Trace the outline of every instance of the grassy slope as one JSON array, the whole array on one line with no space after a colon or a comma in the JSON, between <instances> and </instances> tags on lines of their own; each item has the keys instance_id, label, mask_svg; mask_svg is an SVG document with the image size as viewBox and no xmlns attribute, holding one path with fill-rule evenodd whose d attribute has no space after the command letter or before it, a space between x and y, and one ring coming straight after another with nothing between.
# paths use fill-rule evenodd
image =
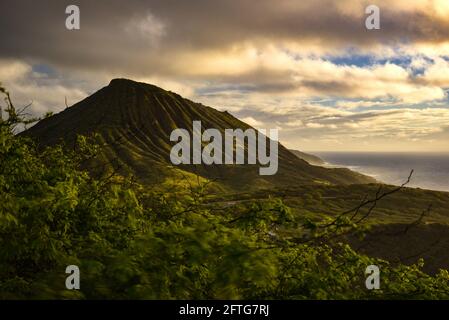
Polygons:
<instances>
[{"instance_id":1,"label":"grassy slope","mask_svg":"<svg viewBox=\"0 0 449 320\"><path fill-rule=\"evenodd\" d=\"M414 263L420 258L425 258L425 271L434 272L441 268L449 269L449 193L410 188L405 188L379 201L375 209L363 223L370 227L366 237L362 239L350 235L346 240L363 253L382 258L395 262ZM216 206L223 205L238 205L257 199L263 200L270 196L283 198L285 203L293 209L294 214L314 220L319 221L324 217L331 217L357 206L367 194L369 199L374 197L380 185L374 184L366 184L364 185L338 186L325 186L309 185L273 190L261 190L252 192L228 194L226 197L218 196L213 199ZM412 227L408 226L416 221L429 205L433 205L431 211L427 213L422 222ZM383 186L385 191L393 189L393 186ZM361 216L367 211L360 212Z\"/></svg>"},{"instance_id":2,"label":"grassy slope","mask_svg":"<svg viewBox=\"0 0 449 320\"><path fill-rule=\"evenodd\" d=\"M73 142L76 134L89 134L93 132L99 133L102 141L108 145L107 150L104 154L104 161L117 162L128 169L144 182L152 185L164 183L166 179L172 179L173 169L170 165L169 154L174 142L169 141L170 133L177 128L184 128L191 132L193 120L201 120L203 128L216 128L223 133L225 129L234 128L247 129L251 127L226 112L221 112L183 98L176 94L151 85L124 79L114 79L111 83L91 96L60 113L42 121L24 133L33 136L43 145L56 143L62 140L69 144ZM184 171L200 175L205 178L215 180L225 189L249 189L313 183L330 184L371 183L373 179L346 169L331 169L313 166L301 160L280 144L279 149L279 170L275 176L259 176L259 165L190 165L178 167Z\"/></svg>"}]
</instances>

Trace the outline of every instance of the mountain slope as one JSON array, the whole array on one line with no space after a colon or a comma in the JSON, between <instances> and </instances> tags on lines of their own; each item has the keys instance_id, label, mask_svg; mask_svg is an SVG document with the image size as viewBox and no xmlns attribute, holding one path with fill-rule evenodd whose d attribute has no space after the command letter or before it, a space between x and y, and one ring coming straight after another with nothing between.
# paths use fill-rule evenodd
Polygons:
<instances>
[{"instance_id":1,"label":"mountain slope","mask_svg":"<svg viewBox=\"0 0 449 320\"><path fill-rule=\"evenodd\" d=\"M325 161L320 158L319 157L312 154L307 153L296 150L290 149L289 151L291 152L301 159L305 160L307 162L312 165L321 166L325 165Z\"/></svg>"},{"instance_id":2,"label":"mountain slope","mask_svg":"<svg viewBox=\"0 0 449 320\"><path fill-rule=\"evenodd\" d=\"M118 161L122 166L137 176L143 183L156 184L161 183L175 174L179 174L181 169L186 172L195 173L207 179L213 179L226 186L239 189L244 188L258 188L309 183L341 184L364 183L375 182L372 178L344 169L330 169L310 165L298 157L281 145L279 145L279 170L274 176L259 176L259 165L181 165L174 170L169 157L171 148L175 143L169 140L171 132L177 128L185 128L191 133L193 120L200 120L203 129L214 128L219 130L240 128L244 130L251 127L231 115L183 98L177 94L167 91L155 86L124 79L113 79L110 84L92 95L59 113L43 120L23 133L36 139L40 145L54 144L63 141L69 145L73 142L78 134L98 133L101 140L108 145L103 154L104 161Z\"/></svg>"}]
</instances>

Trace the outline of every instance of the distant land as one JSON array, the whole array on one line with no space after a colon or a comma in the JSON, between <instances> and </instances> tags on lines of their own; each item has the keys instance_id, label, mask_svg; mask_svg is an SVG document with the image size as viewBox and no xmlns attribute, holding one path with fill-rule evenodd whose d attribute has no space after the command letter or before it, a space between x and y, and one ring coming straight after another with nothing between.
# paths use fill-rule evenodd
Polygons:
<instances>
[{"instance_id":1,"label":"distant land","mask_svg":"<svg viewBox=\"0 0 449 320\"><path fill-rule=\"evenodd\" d=\"M288 150L297 156L301 159L307 162L312 165L320 166L324 166L326 163L326 162L317 156L309 153L302 152L298 150L289 149L291 150Z\"/></svg>"}]
</instances>

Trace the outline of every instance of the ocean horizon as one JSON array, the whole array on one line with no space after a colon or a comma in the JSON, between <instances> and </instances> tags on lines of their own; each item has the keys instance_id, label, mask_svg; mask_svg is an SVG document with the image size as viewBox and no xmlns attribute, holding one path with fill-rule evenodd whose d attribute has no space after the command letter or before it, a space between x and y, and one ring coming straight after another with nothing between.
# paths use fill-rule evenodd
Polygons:
<instances>
[{"instance_id":1,"label":"ocean horizon","mask_svg":"<svg viewBox=\"0 0 449 320\"><path fill-rule=\"evenodd\" d=\"M342 151L336 152L310 151L309 153L317 156L326 162L326 166L333 167L345 167L350 169L370 176L381 182L394 185L401 185L406 181L411 171L414 170L410 183L406 186L410 187L449 192L449 152L354 152L346 152Z\"/></svg>"}]
</instances>

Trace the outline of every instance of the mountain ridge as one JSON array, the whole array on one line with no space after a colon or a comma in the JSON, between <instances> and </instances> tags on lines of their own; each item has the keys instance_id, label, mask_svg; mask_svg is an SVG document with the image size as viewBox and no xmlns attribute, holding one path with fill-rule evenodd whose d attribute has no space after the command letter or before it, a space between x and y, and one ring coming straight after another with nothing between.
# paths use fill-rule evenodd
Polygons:
<instances>
[{"instance_id":1,"label":"mountain ridge","mask_svg":"<svg viewBox=\"0 0 449 320\"><path fill-rule=\"evenodd\" d=\"M222 132L226 129L248 129L252 127L231 115L228 111L221 111L187 99L175 93L153 85L122 78L111 79L109 84L88 97L58 113L39 122L21 134L33 137L41 145L51 145L62 141L67 144L74 143L77 135L89 135L95 133L100 136L100 140L108 145L103 158L111 160L116 159L143 182L151 184L159 183L169 177L173 168L169 158L170 150L174 143L169 140L170 134L174 129L183 128L191 133L193 120L200 120L204 129L215 128ZM258 175L258 165L181 165L174 169L199 175L210 180L216 180L233 188L286 186L301 183L346 184L375 182L374 179L346 169L332 169L313 166L298 157L279 143L279 172L271 177L262 177Z\"/></svg>"}]
</instances>

